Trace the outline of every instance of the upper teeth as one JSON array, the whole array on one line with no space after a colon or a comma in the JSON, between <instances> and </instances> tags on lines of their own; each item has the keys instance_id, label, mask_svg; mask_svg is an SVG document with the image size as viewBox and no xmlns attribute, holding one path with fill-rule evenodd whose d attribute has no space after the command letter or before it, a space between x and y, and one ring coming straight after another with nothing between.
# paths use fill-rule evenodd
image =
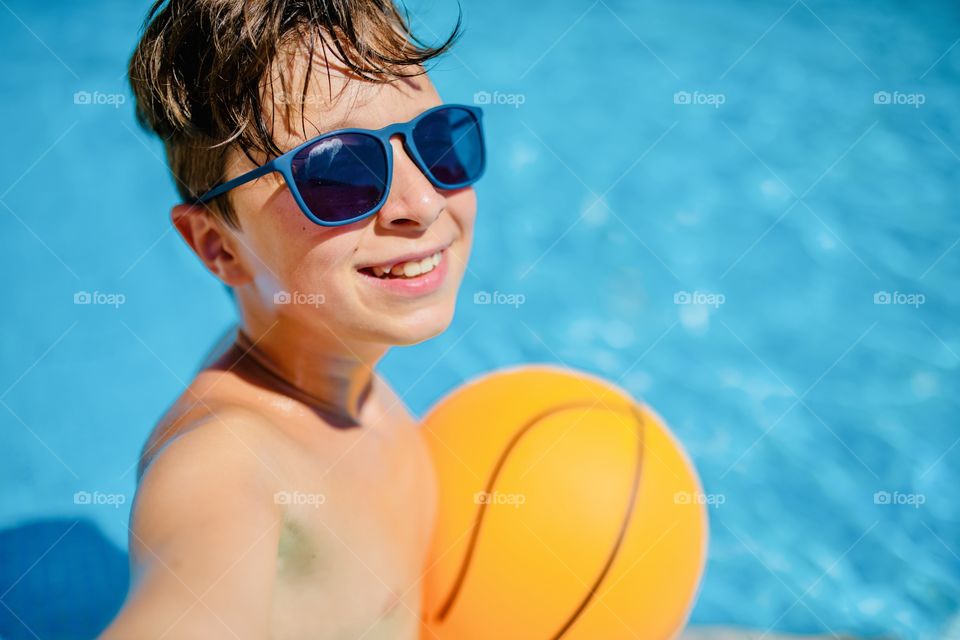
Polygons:
<instances>
[{"instance_id":1,"label":"upper teeth","mask_svg":"<svg viewBox=\"0 0 960 640\"><path fill-rule=\"evenodd\" d=\"M403 262L392 265L375 266L371 268L377 277L382 277L389 273L394 276L414 277L432 271L439 263L441 259L441 252L438 251L432 255L419 260Z\"/></svg>"}]
</instances>

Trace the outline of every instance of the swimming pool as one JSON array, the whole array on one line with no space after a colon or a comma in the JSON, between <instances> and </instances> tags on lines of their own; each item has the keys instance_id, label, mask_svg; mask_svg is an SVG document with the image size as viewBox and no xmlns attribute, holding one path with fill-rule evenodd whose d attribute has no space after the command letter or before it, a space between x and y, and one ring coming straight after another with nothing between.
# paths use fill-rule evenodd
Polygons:
<instances>
[{"instance_id":1,"label":"swimming pool","mask_svg":"<svg viewBox=\"0 0 960 640\"><path fill-rule=\"evenodd\" d=\"M953 492L960 475L960 410L950 389L960 389L957 278L960 273L959 197L960 7L947 2L664 2L604 0L539 5L492 0L465 6L467 34L432 75L445 100L483 103L492 158L481 186L477 238L454 324L442 338L391 353L381 367L417 414L466 378L501 366L534 361L562 363L614 380L659 410L688 448L713 499L709 564L692 622L922 639L960 636L960 507ZM168 228L167 211L174 198L159 144L136 130L123 70L147 3L4 0L0 13L5 154L0 163L0 246L5 282L0 389L0 528L10 532L35 519L95 522L107 542L123 550L134 483L131 466L149 427L194 371L206 349L233 319L229 301ZM456 12L448 2L412 3L422 35L443 34ZM0 634L18 638L16 620L0 609ZM9 603L30 579L0 589Z\"/></svg>"}]
</instances>

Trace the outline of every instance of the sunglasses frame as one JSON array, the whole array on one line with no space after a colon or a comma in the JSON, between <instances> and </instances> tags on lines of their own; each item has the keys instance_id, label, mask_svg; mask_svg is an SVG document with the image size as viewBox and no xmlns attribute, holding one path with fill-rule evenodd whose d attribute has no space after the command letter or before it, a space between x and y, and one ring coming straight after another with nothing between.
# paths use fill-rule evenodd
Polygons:
<instances>
[{"instance_id":1,"label":"sunglasses frame","mask_svg":"<svg viewBox=\"0 0 960 640\"><path fill-rule=\"evenodd\" d=\"M357 128L347 128L335 130L310 139L259 167L230 180L220 184L194 200L194 204L203 204L235 188L270 173L280 172L303 214L317 225L334 227L346 225L376 214L386 202L392 185L393 163L393 150L389 140L396 135L400 135L404 149L425 176L435 187L446 190L452 190L468 186L476 182L484 173L486 162L486 152L482 120L482 109L473 105L455 104L443 104L425 111L406 122L392 124L377 130ZM344 134L364 134L379 141L386 157L386 187L383 195L376 205L368 211L349 219L334 222L321 220L311 212L302 197L294 179L292 168L293 159L300 151L325 139ZM443 184L436 180L420 155L415 143L411 143L414 129L419 122L435 112L453 108L467 110L476 122L480 137L480 167L475 177L470 180L454 184Z\"/></svg>"}]
</instances>

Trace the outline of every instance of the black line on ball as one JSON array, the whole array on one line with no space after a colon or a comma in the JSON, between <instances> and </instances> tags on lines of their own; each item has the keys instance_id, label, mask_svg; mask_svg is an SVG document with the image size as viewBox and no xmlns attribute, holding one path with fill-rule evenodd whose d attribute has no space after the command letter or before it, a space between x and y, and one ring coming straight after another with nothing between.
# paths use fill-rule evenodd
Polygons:
<instances>
[{"instance_id":1,"label":"black line on ball","mask_svg":"<svg viewBox=\"0 0 960 640\"><path fill-rule=\"evenodd\" d=\"M638 439L638 452L633 482L629 504L616 541L600 574L580 605L558 632L553 636L553 640L558 640L570 629L589 604L598 590L601 584L606 577L618 553L635 509L639 488L644 454L645 434L645 418L632 404L630 408L636 420L639 428Z\"/></svg>"},{"instance_id":2,"label":"black line on ball","mask_svg":"<svg viewBox=\"0 0 960 640\"><path fill-rule=\"evenodd\" d=\"M629 407L639 426L638 441L639 447L633 485L627 511L616 541L600 574L580 605L553 638L557 640L565 634L589 604L609 570L621 545L629 522L635 508L642 466L645 419L632 403ZM486 494L491 494L498 477L510 454L520 441L536 424L557 413L585 407L591 409L596 406L596 402L590 403L584 401L554 407L530 419L522 428L518 430L505 448L492 471L485 488ZM482 502L478 509L463 563L446 600L436 615L436 619L442 622L450 612L462 588L475 551L487 504Z\"/></svg>"}]
</instances>

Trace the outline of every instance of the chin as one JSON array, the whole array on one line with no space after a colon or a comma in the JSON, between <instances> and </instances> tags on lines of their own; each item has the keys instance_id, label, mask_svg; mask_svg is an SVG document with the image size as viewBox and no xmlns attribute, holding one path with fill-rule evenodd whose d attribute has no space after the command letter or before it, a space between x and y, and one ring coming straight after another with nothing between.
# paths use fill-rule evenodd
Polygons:
<instances>
[{"instance_id":1,"label":"chin","mask_svg":"<svg viewBox=\"0 0 960 640\"><path fill-rule=\"evenodd\" d=\"M377 341L398 346L407 346L417 344L443 333L451 324L453 317L453 303L433 306L415 311L400 317L391 318L391 322L385 323L380 319L381 338Z\"/></svg>"}]
</instances>

